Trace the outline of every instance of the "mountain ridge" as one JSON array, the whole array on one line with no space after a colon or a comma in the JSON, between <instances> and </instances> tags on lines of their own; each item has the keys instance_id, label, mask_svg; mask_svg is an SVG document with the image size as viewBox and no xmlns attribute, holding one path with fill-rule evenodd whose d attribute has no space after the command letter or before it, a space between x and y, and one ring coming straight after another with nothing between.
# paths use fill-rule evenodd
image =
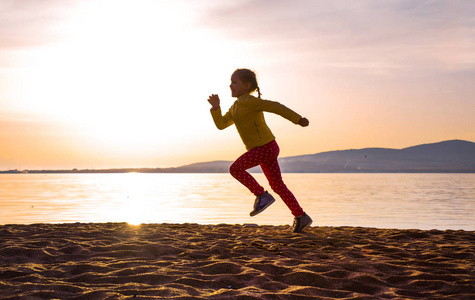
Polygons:
<instances>
[{"instance_id":1,"label":"mountain ridge","mask_svg":"<svg viewBox=\"0 0 475 300\"><path fill-rule=\"evenodd\" d=\"M434 143L424 144L408 147L402 149L382 148L370 148L330 151L315 154L308 156L303 160L297 156L282 159L281 165L284 172L295 172L297 169L303 172L307 171L312 172L318 171L323 172L475 172L475 143L461 140L450 140Z\"/></svg>"},{"instance_id":2,"label":"mountain ridge","mask_svg":"<svg viewBox=\"0 0 475 300\"><path fill-rule=\"evenodd\" d=\"M448 140L441 142L422 144L399 149L370 147L372 148L339 150L279 158L282 173L389 173L475 173L475 143L463 140ZM129 172L152 173L227 173L232 161L218 160L217 161L201 162L170 168L126 168L94 170L26 170L20 171L16 170L0 171L0 173L124 173ZM254 167L249 172L261 172L260 167Z\"/></svg>"},{"instance_id":3,"label":"mountain ridge","mask_svg":"<svg viewBox=\"0 0 475 300\"><path fill-rule=\"evenodd\" d=\"M287 173L328 173L347 172L351 173L380 172L450 172L475 173L475 143L462 140L449 140L440 142L423 144L399 149L370 147L372 148L340 150L279 158L279 162L282 172ZM176 168L182 172L226 173L233 161L212 161L192 164ZM260 167L254 167L249 172L261 172Z\"/></svg>"}]
</instances>

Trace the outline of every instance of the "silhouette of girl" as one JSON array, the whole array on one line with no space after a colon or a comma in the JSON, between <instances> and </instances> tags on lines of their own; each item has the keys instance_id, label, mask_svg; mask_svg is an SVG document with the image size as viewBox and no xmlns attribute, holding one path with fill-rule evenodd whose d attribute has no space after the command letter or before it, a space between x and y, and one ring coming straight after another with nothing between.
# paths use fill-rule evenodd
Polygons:
<instances>
[{"instance_id":1,"label":"silhouette of girl","mask_svg":"<svg viewBox=\"0 0 475 300\"><path fill-rule=\"evenodd\" d=\"M300 126L305 127L309 125L308 120L280 103L262 99L255 72L248 69L238 69L232 74L230 88L233 96L237 99L226 114L222 115L219 96L215 93L208 97L208 102L212 105L211 114L217 128L221 130L235 124L239 134L248 151L241 156L231 165L229 170L232 176L249 189L256 197L253 210L249 215L254 216L263 211L272 204L275 200L246 170L259 165L268 180L273 191L278 194L288 207L295 218L292 228L293 232L301 232L311 225L312 219L305 213L292 193L283 182L277 158L280 150L274 136L265 121L263 112L269 112L277 114ZM258 92L258 98L251 95L254 90Z\"/></svg>"}]
</instances>

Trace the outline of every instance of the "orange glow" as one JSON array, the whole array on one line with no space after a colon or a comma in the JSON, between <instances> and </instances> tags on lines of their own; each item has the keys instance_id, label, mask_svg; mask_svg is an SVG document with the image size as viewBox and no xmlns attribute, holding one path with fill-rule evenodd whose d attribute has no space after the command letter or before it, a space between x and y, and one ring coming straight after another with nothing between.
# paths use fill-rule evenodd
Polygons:
<instances>
[{"instance_id":1,"label":"orange glow","mask_svg":"<svg viewBox=\"0 0 475 300\"><path fill-rule=\"evenodd\" d=\"M266 118L281 147L281 156L301 155L333 150L370 147L401 148L414 145L452 139L475 140L473 88L474 52L472 17L465 12L473 10L473 3L429 4L431 13L420 19L417 14L388 3L375 8L371 5L345 6L324 2L281 3L273 5L264 1L251 9L241 3L221 1L156 0L108 0L86 1L72 0L71 5L56 1L40 5L45 15L37 16L38 5L35 1L2 6L0 17L0 169L152 167L172 167L201 161L233 160L245 151L234 127L218 132L211 119L207 99L210 94L219 94L224 112L233 102L228 86L231 74L237 68L250 68L256 70L263 98L281 102L309 119L310 127L302 128L269 113ZM372 23L366 21L372 16L378 16Z\"/></svg>"}]
</instances>

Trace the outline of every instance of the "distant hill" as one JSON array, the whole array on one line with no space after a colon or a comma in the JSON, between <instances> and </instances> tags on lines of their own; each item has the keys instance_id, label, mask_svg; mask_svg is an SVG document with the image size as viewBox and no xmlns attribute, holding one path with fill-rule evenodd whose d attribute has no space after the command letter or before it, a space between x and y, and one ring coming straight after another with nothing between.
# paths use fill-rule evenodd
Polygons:
<instances>
[{"instance_id":1,"label":"distant hill","mask_svg":"<svg viewBox=\"0 0 475 300\"><path fill-rule=\"evenodd\" d=\"M436 143L419 145L402 149L375 148L355 149L325 152L314 154L280 158L279 161L282 172L293 173L334 173L338 172L353 173L376 172L399 172L428 173L432 172L451 173L475 173L475 143L461 140L452 140ZM154 173L227 173L232 161L211 161L191 164L174 168L130 168L99 170L16 170L4 171L0 173L120 173L131 172ZM260 167L249 170L253 172L261 172Z\"/></svg>"},{"instance_id":2,"label":"distant hill","mask_svg":"<svg viewBox=\"0 0 475 300\"><path fill-rule=\"evenodd\" d=\"M349 150L325 152L316 154L283 158L280 161L283 172L475 172L475 143L461 140L451 140L442 142L415 146L402 149L372 148L368 148L356 150Z\"/></svg>"},{"instance_id":3,"label":"distant hill","mask_svg":"<svg viewBox=\"0 0 475 300\"><path fill-rule=\"evenodd\" d=\"M372 148L333 151L314 154L280 158L279 162L281 166L282 172L303 173L348 172L462 172L475 173L475 143L461 140L452 140L442 142L415 146L402 149ZM231 161L215 161L205 163L193 164L175 168L181 172L228 172ZM260 168L255 168L250 171L259 172Z\"/></svg>"}]
</instances>

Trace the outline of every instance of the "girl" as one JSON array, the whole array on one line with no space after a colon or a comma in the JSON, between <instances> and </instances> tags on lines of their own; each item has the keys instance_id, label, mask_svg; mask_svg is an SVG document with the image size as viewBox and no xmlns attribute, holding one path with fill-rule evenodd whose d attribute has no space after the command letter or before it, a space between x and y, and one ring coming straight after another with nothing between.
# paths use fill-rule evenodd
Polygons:
<instances>
[{"instance_id":1,"label":"girl","mask_svg":"<svg viewBox=\"0 0 475 300\"><path fill-rule=\"evenodd\" d=\"M292 228L294 232L301 232L312 224L312 219L303 211L295 197L283 182L277 158L279 153L279 147L274 136L265 122L263 111L271 112L279 115L300 126L305 127L309 125L309 121L290 109L277 102L262 100L255 73L248 69L238 69L232 74L230 88L233 96L237 99L226 114L222 115L219 96L215 94L211 95L208 100L212 107L211 114L218 129L222 130L235 123L239 134L248 151L241 156L231 165L229 170L232 176L249 189L256 197L253 210L249 215L254 216L263 211L276 200L245 170L260 165L273 191L279 195L295 217ZM258 98L249 94L258 91Z\"/></svg>"}]
</instances>

